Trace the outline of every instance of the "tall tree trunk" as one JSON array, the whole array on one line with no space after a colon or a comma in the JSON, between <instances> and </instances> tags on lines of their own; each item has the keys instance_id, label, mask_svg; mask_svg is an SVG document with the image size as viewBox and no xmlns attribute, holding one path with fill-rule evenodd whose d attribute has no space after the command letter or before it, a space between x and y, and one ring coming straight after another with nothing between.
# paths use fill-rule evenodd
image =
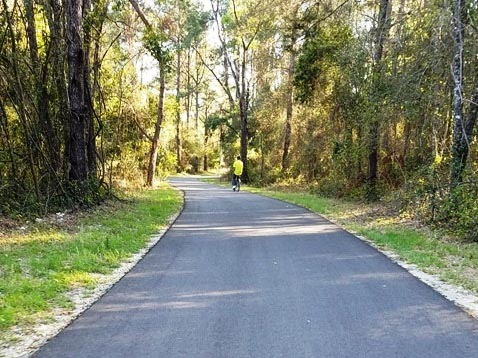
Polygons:
<instances>
[{"instance_id":1,"label":"tall tree trunk","mask_svg":"<svg viewBox=\"0 0 478 358\"><path fill-rule=\"evenodd\" d=\"M380 79L382 73L381 66L385 41L388 36L391 10L391 4L390 0L379 0L379 10L375 41L374 64L372 77L374 82L373 84L372 105L374 109L369 128L368 139L368 171L367 182L368 186L367 195L367 199L375 201L378 197L377 191L378 165L378 152L380 136L380 98L383 96L378 91Z\"/></svg>"},{"instance_id":2,"label":"tall tree trunk","mask_svg":"<svg viewBox=\"0 0 478 358\"><path fill-rule=\"evenodd\" d=\"M151 146L149 156L149 162L147 176L147 185L151 187L154 183L154 178L156 169L157 155L158 151L160 134L162 126L164 115L164 104L165 82L165 72L163 66L160 69L160 87L158 103L158 107L157 120L155 126L155 131L153 136L151 140Z\"/></svg>"},{"instance_id":3,"label":"tall tree trunk","mask_svg":"<svg viewBox=\"0 0 478 358\"><path fill-rule=\"evenodd\" d=\"M84 24L83 29L84 39L83 41L84 57L83 77L84 81L84 99L85 103L84 107L85 115L85 130L87 150L87 157L88 173L89 177L95 177L97 172L96 157L96 137L94 125L93 100L91 93L90 68L90 56L91 38L92 20L91 20ZM83 16L86 17L87 13L91 6L91 0L83 0Z\"/></svg>"},{"instance_id":4,"label":"tall tree trunk","mask_svg":"<svg viewBox=\"0 0 478 358\"><path fill-rule=\"evenodd\" d=\"M208 153L207 148L208 150L209 133L209 129L207 124L208 118L208 108L206 107L205 111L204 130L204 151L203 166L203 170L208 172L209 168L208 157Z\"/></svg>"},{"instance_id":5,"label":"tall tree trunk","mask_svg":"<svg viewBox=\"0 0 478 358\"><path fill-rule=\"evenodd\" d=\"M284 173L289 167L289 151L291 140L291 126L293 111L293 82L295 67L295 54L292 48L290 55L289 65L288 72L288 78L286 106L286 117L285 128L284 141L282 161L282 169Z\"/></svg>"},{"instance_id":6,"label":"tall tree trunk","mask_svg":"<svg viewBox=\"0 0 478 358\"><path fill-rule=\"evenodd\" d=\"M455 52L453 64L454 89L453 94L454 104L453 109L454 127L452 152L451 180L451 186L455 187L463 182L463 173L465 169L469 150L469 146L473 136L473 132L477 117L478 87L475 87L473 95L466 120L464 117L463 108L463 86L464 80L463 75L464 57L463 59L465 29L464 22L466 14L466 0L455 0L455 6L453 19Z\"/></svg>"},{"instance_id":7,"label":"tall tree trunk","mask_svg":"<svg viewBox=\"0 0 478 358\"><path fill-rule=\"evenodd\" d=\"M187 127L189 128L190 117L191 99L191 89L190 91L191 83L190 67L191 65L191 51L192 50L188 49L187 54L187 62L186 71L187 69L186 78L186 82L187 80L186 87L186 119Z\"/></svg>"},{"instance_id":8,"label":"tall tree trunk","mask_svg":"<svg viewBox=\"0 0 478 358\"><path fill-rule=\"evenodd\" d=\"M249 138L248 125L248 106L249 96L248 89L246 85L246 58L247 48L243 44L243 46L240 75L241 85L241 89L239 95L240 124L240 151L241 159L243 162L243 170L242 179L245 183L249 183L248 162L248 142Z\"/></svg>"},{"instance_id":9,"label":"tall tree trunk","mask_svg":"<svg viewBox=\"0 0 478 358\"><path fill-rule=\"evenodd\" d=\"M103 102L100 83L100 71L102 63L101 64L100 54L101 38L103 34L103 28L108 10L108 2L106 2L101 10L98 22L96 25L96 35L93 40L94 45L93 58L93 64L92 68L93 76L90 98L94 114L97 119L99 126L98 131L102 131L102 122L101 122L103 106ZM101 165L101 176L99 179L101 183L105 183L106 168L103 141L103 136L101 136L100 145L100 151L97 157ZM91 148L96 152L96 132L93 137L95 147Z\"/></svg>"},{"instance_id":10,"label":"tall tree trunk","mask_svg":"<svg viewBox=\"0 0 478 358\"><path fill-rule=\"evenodd\" d=\"M180 78L181 73L180 69L181 63L181 52L179 48L179 37L177 43L177 57L176 80L176 101L177 105L176 112L176 149L177 171L178 173L182 171L181 152L181 139L180 135L181 135L180 131L181 113L180 109L181 105L180 98L180 87L181 83Z\"/></svg>"},{"instance_id":11,"label":"tall tree trunk","mask_svg":"<svg viewBox=\"0 0 478 358\"><path fill-rule=\"evenodd\" d=\"M398 124L401 120L401 111L400 104L393 104L392 109L392 114L390 117L391 120L386 128L383 142L384 144L385 155L388 159L384 166L384 171L389 179L396 181L396 176L392 174L393 165L401 154L401 146L399 146L401 136L397 135L398 133L396 129ZM400 0L397 14L396 15L396 29L394 32L394 43L398 44L402 43L403 31L405 20L405 0ZM392 60L392 76L395 81L399 81L399 67L400 65L398 51L395 49ZM404 118L402 122L409 122L409 118ZM393 128L393 136L390 134Z\"/></svg>"},{"instance_id":12,"label":"tall tree trunk","mask_svg":"<svg viewBox=\"0 0 478 358\"><path fill-rule=\"evenodd\" d=\"M200 92L199 94L199 89L196 85L195 94L195 128L196 132L198 131L199 127L199 98Z\"/></svg>"},{"instance_id":13,"label":"tall tree trunk","mask_svg":"<svg viewBox=\"0 0 478 358\"><path fill-rule=\"evenodd\" d=\"M454 81L453 102L453 107L454 129L452 151L451 186L456 186L462 182L464 152L466 149L461 146L462 141L462 137L464 133L463 102L463 61L464 39L465 32L463 23L465 7L464 4L465 0L454 0L453 26L455 53L453 63L453 77Z\"/></svg>"},{"instance_id":14,"label":"tall tree trunk","mask_svg":"<svg viewBox=\"0 0 478 358\"><path fill-rule=\"evenodd\" d=\"M152 186L154 182L154 178L156 169L157 153L158 151L160 134L164 117L164 102L166 66L164 59L155 58L158 60L160 69L160 90L158 102L158 112L154 135L151 139L151 147L149 155L149 162L147 176L147 185ZM136 0L129 0L132 5L142 20L145 26L151 31L152 27L139 6ZM178 72L180 63L178 58ZM179 82L178 84L178 90L179 88ZM178 100L178 106L179 104L179 98ZM179 92L177 94L179 97ZM179 52L179 45L178 50Z\"/></svg>"},{"instance_id":15,"label":"tall tree trunk","mask_svg":"<svg viewBox=\"0 0 478 358\"><path fill-rule=\"evenodd\" d=\"M198 132L199 128L199 100L200 90L199 85L201 81L200 74L199 66L200 60L198 53L196 50L195 55L194 61L195 67L195 76L193 76L194 86L195 109L195 127L196 133ZM204 123L206 124L206 118Z\"/></svg>"},{"instance_id":16,"label":"tall tree trunk","mask_svg":"<svg viewBox=\"0 0 478 358\"><path fill-rule=\"evenodd\" d=\"M66 14L67 24L66 29L68 69L69 118L69 152L66 154L69 159L70 168L69 173L70 180L80 182L85 181L88 177L87 139L86 140L87 128L87 116L86 118L87 105L85 99L85 81L84 76L86 72L85 68L86 64L82 40L83 22L83 17L87 12L87 8L83 14L82 0L66 0Z\"/></svg>"}]
</instances>

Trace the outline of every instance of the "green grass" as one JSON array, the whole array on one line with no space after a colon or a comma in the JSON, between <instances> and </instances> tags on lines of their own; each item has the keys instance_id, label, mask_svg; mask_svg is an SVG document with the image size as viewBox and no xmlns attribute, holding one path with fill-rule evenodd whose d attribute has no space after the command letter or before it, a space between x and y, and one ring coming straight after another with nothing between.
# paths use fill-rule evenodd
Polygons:
<instances>
[{"instance_id":1,"label":"green grass","mask_svg":"<svg viewBox=\"0 0 478 358\"><path fill-rule=\"evenodd\" d=\"M345 204L332 200L333 199L319 197L309 193L297 192L287 192L267 190L257 188L253 188L249 187L248 191L254 192L263 195L295 204L306 208L312 211L326 215L332 214L336 212L340 212L344 208Z\"/></svg>"},{"instance_id":2,"label":"green grass","mask_svg":"<svg viewBox=\"0 0 478 358\"><path fill-rule=\"evenodd\" d=\"M478 242L464 242L458 239L447 236L443 232L434 231L429 228L417 225L404 217L384 209L384 204L377 204L371 205L360 202L356 202L320 197L316 195L300 191L271 189L248 187L246 190L266 196L289 202L306 208L324 216L350 231L365 237L379 247L393 252L406 262L417 265L423 271L437 275L446 282L458 285L478 294Z\"/></svg>"},{"instance_id":3,"label":"green grass","mask_svg":"<svg viewBox=\"0 0 478 358\"><path fill-rule=\"evenodd\" d=\"M69 308L71 304L66 295L67 291L77 287L94 288L97 282L97 274L109 274L123 262L146 245L152 235L161 230L167 223L170 216L180 210L182 201L181 194L165 184L158 190L148 190L132 193L126 203L115 202L103 206L81 218L73 227L62 229L41 225L27 233L16 233L0 239L0 332L4 335L8 328L14 325L24 326L46 318L53 308Z\"/></svg>"}]
</instances>

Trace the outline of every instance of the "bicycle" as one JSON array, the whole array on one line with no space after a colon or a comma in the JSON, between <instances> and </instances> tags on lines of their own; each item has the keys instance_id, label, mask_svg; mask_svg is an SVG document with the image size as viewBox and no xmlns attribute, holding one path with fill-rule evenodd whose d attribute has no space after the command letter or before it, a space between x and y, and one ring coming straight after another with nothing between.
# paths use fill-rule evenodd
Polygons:
<instances>
[{"instance_id":1,"label":"bicycle","mask_svg":"<svg viewBox=\"0 0 478 358\"><path fill-rule=\"evenodd\" d=\"M234 192L238 192L240 191L241 181L239 176L234 175L233 180L233 186L232 188Z\"/></svg>"}]
</instances>

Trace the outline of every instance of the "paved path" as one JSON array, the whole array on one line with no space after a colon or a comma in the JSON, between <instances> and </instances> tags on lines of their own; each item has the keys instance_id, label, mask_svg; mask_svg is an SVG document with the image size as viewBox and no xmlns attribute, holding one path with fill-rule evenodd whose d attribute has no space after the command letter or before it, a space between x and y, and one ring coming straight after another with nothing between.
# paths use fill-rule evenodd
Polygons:
<instances>
[{"instance_id":1,"label":"paved path","mask_svg":"<svg viewBox=\"0 0 478 358\"><path fill-rule=\"evenodd\" d=\"M187 193L185 210L171 229L151 252L107 294L51 342L37 353L35 357L166 357L208 358L331 357L381 357L478 358L478 325L476 321L377 251L325 220L293 205L243 192L237 193L189 179L177 179L172 182Z\"/></svg>"}]
</instances>

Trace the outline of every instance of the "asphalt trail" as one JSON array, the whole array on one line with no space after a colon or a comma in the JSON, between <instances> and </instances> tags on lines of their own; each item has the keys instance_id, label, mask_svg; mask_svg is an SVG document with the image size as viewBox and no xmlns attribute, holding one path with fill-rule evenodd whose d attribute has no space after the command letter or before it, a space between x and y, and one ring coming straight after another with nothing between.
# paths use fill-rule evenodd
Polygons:
<instances>
[{"instance_id":1,"label":"asphalt trail","mask_svg":"<svg viewBox=\"0 0 478 358\"><path fill-rule=\"evenodd\" d=\"M184 211L169 231L142 261L92 307L37 353L34 357L172 357L236 358L303 357L361 357L478 358L478 322L374 249L324 219L296 206L244 192L237 193L190 179L173 179L173 184L185 192L186 203Z\"/></svg>"}]
</instances>

